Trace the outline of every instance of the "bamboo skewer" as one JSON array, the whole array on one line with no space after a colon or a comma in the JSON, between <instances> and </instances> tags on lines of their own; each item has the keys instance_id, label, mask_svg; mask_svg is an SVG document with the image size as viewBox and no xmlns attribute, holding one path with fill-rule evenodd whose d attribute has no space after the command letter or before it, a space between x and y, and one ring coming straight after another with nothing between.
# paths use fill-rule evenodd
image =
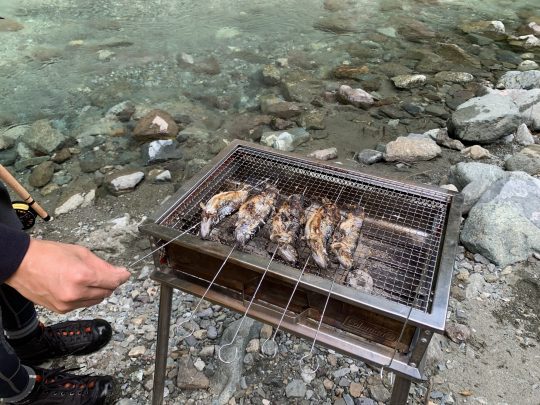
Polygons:
<instances>
[{"instance_id":1,"label":"bamboo skewer","mask_svg":"<svg viewBox=\"0 0 540 405\"><path fill-rule=\"evenodd\" d=\"M33 198L30 194L11 174L4 166L0 164L0 179L8 186L27 204L45 221L49 221L53 219Z\"/></svg>"}]
</instances>

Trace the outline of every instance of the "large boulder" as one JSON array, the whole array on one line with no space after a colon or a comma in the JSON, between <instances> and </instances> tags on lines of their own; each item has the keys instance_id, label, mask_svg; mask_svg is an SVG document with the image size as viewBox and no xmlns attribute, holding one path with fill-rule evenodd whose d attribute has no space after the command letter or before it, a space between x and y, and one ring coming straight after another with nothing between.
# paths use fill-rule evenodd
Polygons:
<instances>
[{"instance_id":1,"label":"large boulder","mask_svg":"<svg viewBox=\"0 0 540 405\"><path fill-rule=\"evenodd\" d=\"M526 90L536 88L540 88L540 70L531 70L527 71L509 71L504 74L500 79L497 85L498 88L515 89L524 89Z\"/></svg>"},{"instance_id":2,"label":"large boulder","mask_svg":"<svg viewBox=\"0 0 540 405\"><path fill-rule=\"evenodd\" d=\"M449 133L462 140L471 142L488 143L495 141L516 131L517 127L522 123L522 118L520 110L514 101L509 97L495 93L489 93L483 96L473 98L460 105L452 115L448 122Z\"/></svg>"},{"instance_id":3,"label":"large boulder","mask_svg":"<svg viewBox=\"0 0 540 405\"><path fill-rule=\"evenodd\" d=\"M479 253L501 267L520 261L525 260L533 253L540 252L540 180L533 177L523 172L516 172L505 176L490 186L471 210L465 222L461 236L462 243L473 252Z\"/></svg>"},{"instance_id":4,"label":"large boulder","mask_svg":"<svg viewBox=\"0 0 540 405\"><path fill-rule=\"evenodd\" d=\"M531 145L522 149L522 150L506 160L505 165L506 169L510 171L523 171L531 175L540 175L540 145Z\"/></svg>"}]
</instances>

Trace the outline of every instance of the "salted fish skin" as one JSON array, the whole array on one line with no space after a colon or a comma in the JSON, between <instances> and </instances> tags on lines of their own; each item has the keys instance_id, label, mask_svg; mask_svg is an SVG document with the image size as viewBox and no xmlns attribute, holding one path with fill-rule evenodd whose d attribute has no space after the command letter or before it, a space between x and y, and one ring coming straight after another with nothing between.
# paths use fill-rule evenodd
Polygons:
<instances>
[{"instance_id":1,"label":"salted fish skin","mask_svg":"<svg viewBox=\"0 0 540 405\"><path fill-rule=\"evenodd\" d=\"M305 235L306 241L312 252L312 256L315 262L320 268L325 269L328 267L328 261L327 244L334 231L335 227L339 224L341 217L339 210L335 204L325 199L322 206L315 209L307 219L305 227Z\"/></svg>"},{"instance_id":2,"label":"salted fish skin","mask_svg":"<svg viewBox=\"0 0 540 405\"><path fill-rule=\"evenodd\" d=\"M347 270L351 269L354 263L353 257L359 240L363 223L364 223L365 215L363 208L359 206L353 212L349 212L346 218L339 225L334 233L332 242L330 246L332 252L338 260L342 268Z\"/></svg>"},{"instance_id":3,"label":"salted fish skin","mask_svg":"<svg viewBox=\"0 0 540 405\"><path fill-rule=\"evenodd\" d=\"M303 195L293 194L284 201L272 218L272 224L270 240L278 244L278 254L286 261L292 264L296 263L298 259L298 254L294 245L296 242L300 228L305 223L304 204L304 199Z\"/></svg>"},{"instance_id":4,"label":"salted fish skin","mask_svg":"<svg viewBox=\"0 0 540 405\"><path fill-rule=\"evenodd\" d=\"M200 234L201 238L206 239L209 235L213 227L226 217L231 215L239 209L241 205L245 202L249 195L249 187L245 186L242 189L234 191L225 191L215 195L205 204L201 203L200 205L202 209L201 219Z\"/></svg>"},{"instance_id":5,"label":"salted fish skin","mask_svg":"<svg viewBox=\"0 0 540 405\"><path fill-rule=\"evenodd\" d=\"M238 211L238 217L235 226L234 237L243 246L248 243L262 225L263 226L272 213L279 194L278 190L273 185L268 185L264 191L251 197L242 204Z\"/></svg>"}]
</instances>

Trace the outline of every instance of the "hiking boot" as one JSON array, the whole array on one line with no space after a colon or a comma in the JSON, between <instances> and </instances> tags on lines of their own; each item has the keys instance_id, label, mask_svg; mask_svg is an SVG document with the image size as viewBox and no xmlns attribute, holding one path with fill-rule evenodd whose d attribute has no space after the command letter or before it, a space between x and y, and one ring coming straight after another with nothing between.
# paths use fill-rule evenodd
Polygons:
<instances>
[{"instance_id":1,"label":"hiking boot","mask_svg":"<svg viewBox=\"0 0 540 405\"><path fill-rule=\"evenodd\" d=\"M56 404L69 405L103 405L108 403L112 396L113 392L113 377L106 376L75 375L62 368L49 370L35 367L36 379L34 388L27 398L15 403L9 403L6 405L52 405Z\"/></svg>"},{"instance_id":2,"label":"hiking boot","mask_svg":"<svg viewBox=\"0 0 540 405\"><path fill-rule=\"evenodd\" d=\"M9 340L9 342L19 357L22 363L31 366L40 364L50 359L62 357L70 355L83 355L95 352L103 347L110 341L112 334L112 330L111 326L107 321L99 319L93 320L68 321L45 327L40 323L41 332L28 339Z\"/></svg>"}]
</instances>

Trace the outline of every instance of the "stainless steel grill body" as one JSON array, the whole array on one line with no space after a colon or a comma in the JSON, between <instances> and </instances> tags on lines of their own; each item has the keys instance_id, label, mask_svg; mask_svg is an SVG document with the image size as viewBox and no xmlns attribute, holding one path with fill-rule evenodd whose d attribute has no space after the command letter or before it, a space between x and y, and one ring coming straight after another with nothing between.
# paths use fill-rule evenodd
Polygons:
<instances>
[{"instance_id":1,"label":"stainless steel grill body","mask_svg":"<svg viewBox=\"0 0 540 405\"><path fill-rule=\"evenodd\" d=\"M432 332L442 332L444 328L462 202L461 196L445 190L389 180L346 169L335 164L323 163L243 142L235 141L209 164L208 168L185 185L159 209L151 223L144 224L141 231L151 236L157 245L171 240L200 221L201 205L218 192L230 189L231 181L254 185L266 181L275 183L283 196L301 192L312 202L320 202L324 198L335 201L340 209L347 210L360 204L365 210L366 218L356 256L357 266L368 272L374 280L374 288L367 293L347 286L347 274L335 264L324 270L319 269L312 260L301 280L282 327L299 336L313 338L332 279L336 271L341 272L333 289L318 341L339 351L388 368L407 378L418 379L422 377L420 364ZM155 255L156 269L152 277L164 284L201 296L234 243L230 234L231 219L220 225L219 241L203 241L197 236L198 228L167 245ZM270 258L272 249L266 225L246 247L233 253L206 298L243 313ZM310 251L304 242L300 240L298 268L276 260L271 265L249 315L268 323L277 323Z\"/></svg>"}]
</instances>

